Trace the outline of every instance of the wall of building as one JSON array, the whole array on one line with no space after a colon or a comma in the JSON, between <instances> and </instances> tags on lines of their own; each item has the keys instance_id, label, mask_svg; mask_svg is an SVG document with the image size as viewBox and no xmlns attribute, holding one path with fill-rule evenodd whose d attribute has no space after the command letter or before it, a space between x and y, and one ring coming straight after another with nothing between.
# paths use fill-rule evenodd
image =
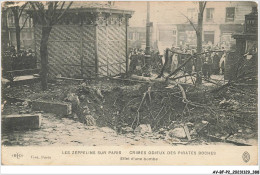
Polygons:
<instances>
[{"instance_id":1,"label":"wall of building","mask_svg":"<svg viewBox=\"0 0 260 175\"><path fill-rule=\"evenodd\" d=\"M129 27L128 33L129 47L132 48L140 48L145 49L146 45L146 27ZM151 26L150 29L150 46L153 47L155 39L155 34L153 26Z\"/></svg>"},{"instance_id":2,"label":"wall of building","mask_svg":"<svg viewBox=\"0 0 260 175\"><path fill-rule=\"evenodd\" d=\"M26 49L33 48L34 44L34 34L33 36L34 31L33 27L33 23L31 18L28 18L28 16L25 11L21 16L20 19L19 24L21 28L23 27L23 29L21 31L20 37L21 41L21 49ZM9 45L17 46L16 45L16 32L15 27L14 18L13 14L11 10L7 10L7 23L9 39Z\"/></svg>"},{"instance_id":3,"label":"wall of building","mask_svg":"<svg viewBox=\"0 0 260 175\"><path fill-rule=\"evenodd\" d=\"M245 15L251 12L252 8L253 7L258 5L254 2L244 1L225 1L221 2L221 1L216 2L208 1L204 13L204 24L203 41L208 33L214 33L214 45L222 46L228 49L235 44L235 40L232 39L232 34L242 32L244 23ZM185 16L189 17L196 25L197 20L198 8L198 2L151 2L151 20L154 24L154 31L156 34L155 40L159 40L157 28L160 30L158 26L163 25L167 25L174 30L174 26L186 25L190 25L189 22ZM139 2L138 8L131 5L136 11L131 20L130 23L133 26L141 26L145 27L145 22L141 22L146 20L146 2ZM182 26L180 31L178 26L177 36L179 34L178 38L177 45L181 43L182 38L186 38L188 44L193 45L194 43L194 33L192 27L183 29ZM227 8L234 8L234 20L231 19L227 20ZM213 9L212 19L207 21L207 9ZM126 2L125 6L129 5Z\"/></svg>"}]
</instances>

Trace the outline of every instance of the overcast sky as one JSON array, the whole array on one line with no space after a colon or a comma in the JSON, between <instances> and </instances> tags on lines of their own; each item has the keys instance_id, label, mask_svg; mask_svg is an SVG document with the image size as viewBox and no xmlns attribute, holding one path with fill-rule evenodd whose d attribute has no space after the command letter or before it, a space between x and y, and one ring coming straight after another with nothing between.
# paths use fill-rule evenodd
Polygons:
<instances>
[{"instance_id":1,"label":"overcast sky","mask_svg":"<svg viewBox=\"0 0 260 175\"><path fill-rule=\"evenodd\" d=\"M150 21L156 23L177 23L181 20L186 20L182 13L186 13L186 9L189 8L197 8L198 5L193 2L167 2L163 1L165 2L150 2ZM130 26L145 26L146 17L147 3L148 2L142 2L138 1L140 2L116 2L115 6L121 7L125 9L130 9L136 11L130 20Z\"/></svg>"}]
</instances>

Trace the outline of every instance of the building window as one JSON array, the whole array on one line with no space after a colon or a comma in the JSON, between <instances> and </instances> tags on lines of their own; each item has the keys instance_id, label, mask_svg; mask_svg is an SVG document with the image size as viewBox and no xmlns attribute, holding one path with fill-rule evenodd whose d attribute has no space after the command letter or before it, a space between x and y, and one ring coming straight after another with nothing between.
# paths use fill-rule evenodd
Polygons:
<instances>
[{"instance_id":1,"label":"building window","mask_svg":"<svg viewBox=\"0 0 260 175\"><path fill-rule=\"evenodd\" d=\"M195 19L196 17L196 13L195 8L188 8L187 11L187 17L190 19Z\"/></svg>"},{"instance_id":2,"label":"building window","mask_svg":"<svg viewBox=\"0 0 260 175\"><path fill-rule=\"evenodd\" d=\"M135 36L135 40L139 40L140 38L139 32L138 34L136 31Z\"/></svg>"},{"instance_id":3,"label":"building window","mask_svg":"<svg viewBox=\"0 0 260 175\"><path fill-rule=\"evenodd\" d=\"M234 21L235 13L235 7L229 7L227 8L226 9L226 22L230 22Z\"/></svg>"},{"instance_id":4,"label":"building window","mask_svg":"<svg viewBox=\"0 0 260 175\"><path fill-rule=\"evenodd\" d=\"M146 40L145 36L146 38L146 33L143 33L143 32L139 34L139 38L141 41L145 41Z\"/></svg>"},{"instance_id":5,"label":"building window","mask_svg":"<svg viewBox=\"0 0 260 175\"><path fill-rule=\"evenodd\" d=\"M128 40L133 40L133 32L129 32L128 38L130 39Z\"/></svg>"},{"instance_id":6,"label":"building window","mask_svg":"<svg viewBox=\"0 0 260 175\"><path fill-rule=\"evenodd\" d=\"M24 25L25 28L28 28L30 25L30 20L27 18L29 18L27 14L22 14L20 18L19 23L20 27L22 27Z\"/></svg>"},{"instance_id":7,"label":"building window","mask_svg":"<svg viewBox=\"0 0 260 175\"><path fill-rule=\"evenodd\" d=\"M160 31L159 32L159 41L164 42L172 42L174 37L173 33L172 35L172 30L162 30Z\"/></svg>"},{"instance_id":8,"label":"building window","mask_svg":"<svg viewBox=\"0 0 260 175\"><path fill-rule=\"evenodd\" d=\"M8 27L14 27L15 26L14 21L14 17L12 13L10 13L12 12L8 13Z\"/></svg>"},{"instance_id":9,"label":"building window","mask_svg":"<svg viewBox=\"0 0 260 175\"><path fill-rule=\"evenodd\" d=\"M206 21L212 21L213 19L214 8L207 8L206 11Z\"/></svg>"},{"instance_id":10,"label":"building window","mask_svg":"<svg viewBox=\"0 0 260 175\"><path fill-rule=\"evenodd\" d=\"M204 42L207 44L214 44L214 31L204 31Z\"/></svg>"}]
</instances>

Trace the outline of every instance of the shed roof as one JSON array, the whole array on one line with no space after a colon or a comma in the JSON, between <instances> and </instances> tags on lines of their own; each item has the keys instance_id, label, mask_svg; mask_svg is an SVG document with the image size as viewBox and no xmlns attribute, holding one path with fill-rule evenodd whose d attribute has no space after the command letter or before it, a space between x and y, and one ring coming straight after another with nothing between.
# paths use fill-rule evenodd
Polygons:
<instances>
[{"instance_id":1,"label":"shed roof","mask_svg":"<svg viewBox=\"0 0 260 175\"><path fill-rule=\"evenodd\" d=\"M108 4L110 3L99 1L101 2L87 1L74 1L71 6L68 10L70 12L89 12L93 13L95 12L100 13L98 12L121 14L126 14L131 15L135 12L133 10L125 9L118 7L114 5ZM43 5L45 5L45 8L47 8L47 3ZM68 5L68 3L65 4L64 9L66 8L66 5ZM66 2L70 2L71 1L66 1Z\"/></svg>"}]
</instances>

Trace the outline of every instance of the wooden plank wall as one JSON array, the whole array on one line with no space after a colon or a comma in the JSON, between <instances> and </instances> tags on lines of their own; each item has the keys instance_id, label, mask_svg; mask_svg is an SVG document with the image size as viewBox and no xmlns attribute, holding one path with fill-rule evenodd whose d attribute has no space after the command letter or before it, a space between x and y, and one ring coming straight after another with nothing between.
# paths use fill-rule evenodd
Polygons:
<instances>
[{"instance_id":1,"label":"wooden plank wall","mask_svg":"<svg viewBox=\"0 0 260 175\"><path fill-rule=\"evenodd\" d=\"M48 47L49 61L49 76L54 77L59 76L71 78L84 78L95 77L96 75L103 76L111 76L126 72L126 32L125 25L112 25L85 25L81 26L77 25L55 25L52 29L49 39ZM40 50L41 28L40 26L35 26L35 49L38 62L40 64ZM40 65L38 65L39 69Z\"/></svg>"},{"instance_id":2,"label":"wooden plank wall","mask_svg":"<svg viewBox=\"0 0 260 175\"><path fill-rule=\"evenodd\" d=\"M63 77L74 78L84 78L91 77L95 75L95 27L90 25L81 26L75 25L55 25L52 29L49 39L48 45L49 65L49 74L51 77L55 77L59 75ZM36 62L40 63L40 48L41 30L41 26L35 26L35 46L36 54L38 61ZM40 67L40 65L37 66Z\"/></svg>"},{"instance_id":3,"label":"wooden plank wall","mask_svg":"<svg viewBox=\"0 0 260 175\"><path fill-rule=\"evenodd\" d=\"M124 25L118 26L120 25L109 25L107 26L98 26L97 28L98 32L98 51L99 71L99 75L102 76L113 76L118 74L123 73L126 71L126 34L125 27Z\"/></svg>"}]
</instances>

